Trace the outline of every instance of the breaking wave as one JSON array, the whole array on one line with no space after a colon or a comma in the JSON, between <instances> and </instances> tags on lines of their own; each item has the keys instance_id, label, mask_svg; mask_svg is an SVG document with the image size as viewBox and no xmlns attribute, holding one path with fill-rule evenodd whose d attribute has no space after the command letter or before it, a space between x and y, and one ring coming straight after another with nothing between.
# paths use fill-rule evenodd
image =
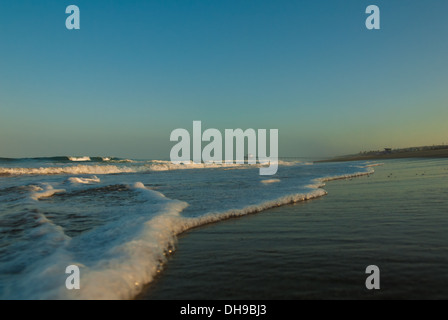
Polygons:
<instances>
[{"instance_id":1,"label":"breaking wave","mask_svg":"<svg viewBox=\"0 0 448 320\"><path fill-rule=\"evenodd\" d=\"M89 157L68 157L69 160L75 162L82 162L91 161L91 158Z\"/></svg>"},{"instance_id":2,"label":"breaking wave","mask_svg":"<svg viewBox=\"0 0 448 320\"><path fill-rule=\"evenodd\" d=\"M68 179L71 183L76 184L85 184L98 183L102 181L98 178L99 177L94 176L90 178L86 178L74 177Z\"/></svg>"},{"instance_id":3,"label":"breaking wave","mask_svg":"<svg viewBox=\"0 0 448 320\"><path fill-rule=\"evenodd\" d=\"M51 175L66 174L70 175L87 174L99 175L110 174L127 173L131 173L140 172L136 168L122 167L111 165L77 165L75 166L56 167L24 168L0 168L0 174L5 176L10 175Z\"/></svg>"},{"instance_id":4,"label":"breaking wave","mask_svg":"<svg viewBox=\"0 0 448 320\"><path fill-rule=\"evenodd\" d=\"M37 201L43 198L47 198L51 197L56 194L66 192L66 190L64 189L54 189L53 186L47 184L46 186L45 184L46 189L44 191L42 188L38 187L35 188L36 192L33 192L30 198L36 201Z\"/></svg>"},{"instance_id":5,"label":"breaking wave","mask_svg":"<svg viewBox=\"0 0 448 320\"><path fill-rule=\"evenodd\" d=\"M59 163L82 162L107 162L114 161L118 162L125 161L133 161L128 159L122 159L114 157L89 156L56 156L54 157L44 157L22 158L0 158L0 163L5 162L36 162Z\"/></svg>"},{"instance_id":6,"label":"breaking wave","mask_svg":"<svg viewBox=\"0 0 448 320\"><path fill-rule=\"evenodd\" d=\"M178 235L193 228L231 218L260 212L272 208L325 196L327 192L320 188L322 184L317 184L308 192L285 195L273 200L265 201L261 200L256 204L248 205L229 210L210 212L197 217L186 217L181 215L182 211L189 206L186 202L168 198L163 194L147 187L140 181L127 188L136 191L144 201L139 210L147 213L138 217L124 215L119 219L91 231L76 238L70 238L64 235L62 229L46 218L42 218L40 223L48 226L45 232L54 233L53 238L57 238L57 250L30 270L20 287L20 298L31 299L35 298L46 299L132 299L141 291L144 285L150 283L163 267L169 255L174 249ZM67 290L63 284L66 276L62 271L69 265L78 265L81 271L81 290ZM366 172L316 179L320 182L354 177L373 173ZM62 191L48 187L47 190L34 194L34 198L39 199ZM100 256L91 252L101 252ZM82 252L72 251L76 248Z\"/></svg>"},{"instance_id":7,"label":"breaking wave","mask_svg":"<svg viewBox=\"0 0 448 320\"><path fill-rule=\"evenodd\" d=\"M100 160L106 162L117 162L117 164L85 164L58 166L40 167L0 167L0 176L33 175L57 175L61 174L74 175L86 174L99 175L109 174L132 173L139 173L159 171L165 171L189 169L237 169L258 168L266 165L265 164L211 163L197 163L191 162L189 163L175 164L170 161L154 160L145 162L142 164L132 164L133 160ZM290 166L297 165L298 162L278 161L278 165L283 166ZM88 157L72 160L78 162L92 161ZM308 162L302 165L310 165Z\"/></svg>"},{"instance_id":8,"label":"breaking wave","mask_svg":"<svg viewBox=\"0 0 448 320\"><path fill-rule=\"evenodd\" d=\"M175 247L178 235L193 228L220 221L259 212L268 209L321 197L327 194L323 187L328 180L347 179L374 173L372 166L339 164L314 164L310 162L279 161L279 165L284 167L277 175L267 178L260 177L257 170L242 170L249 168L257 168L261 165L208 163L175 164L160 160L144 161L108 158L84 160L76 164L67 157L37 161L28 159L19 164L14 160L0 160L0 175L9 177L1 179L0 198L0 212L8 218L1 221L2 235L18 240L2 242L0 261L0 298L17 299L132 299L160 272ZM78 265L81 271L81 290L67 290L65 286L66 275L65 271L68 265ZM161 171L175 171L167 173L153 173ZM183 169L193 169L189 173Z\"/></svg>"}]
</instances>

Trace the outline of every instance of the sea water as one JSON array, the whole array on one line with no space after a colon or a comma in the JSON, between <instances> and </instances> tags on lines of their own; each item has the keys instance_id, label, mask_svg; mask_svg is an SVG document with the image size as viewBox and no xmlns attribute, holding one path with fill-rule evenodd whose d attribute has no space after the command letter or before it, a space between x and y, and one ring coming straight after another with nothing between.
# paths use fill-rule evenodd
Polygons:
<instances>
[{"instance_id":1,"label":"sea water","mask_svg":"<svg viewBox=\"0 0 448 320\"><path fill-rule=\"evenodd\" d=\"M258 165L191 164L175 165L168 161L122 159L107 157L54 157L50 158L14 159L0 158L0 299L132 299L160 272L176 245L177 235L194 227L326 195L324 181L372 174L374 164L366 162L336 163L317 163L294 160L279 161L279 170L275 176L260 176ZM70 264L80 267L81 290L68 290L65 285L66 277L65 270Z\"/></svg>"},{"instance_id":2,"label":"sea water","mask_svg":"<svg viewBox=\"0 0 448 320\"><path fill-rule=\"evenodd\" d=\"M448 159L384 159L383 165L374 167L376 174L331 182L325 188L328 192L327 196L304 202L274 208L259 214L229 220L189 231L179 236L176 254L170 256L162 274L139 295L138 299L213 299L252 300L349 299L447 299L448 295L448 209ZM371 274L365 272L371 264L379 267L378 290L369 290L365 282Z\"/></svg>"}]
</instances>

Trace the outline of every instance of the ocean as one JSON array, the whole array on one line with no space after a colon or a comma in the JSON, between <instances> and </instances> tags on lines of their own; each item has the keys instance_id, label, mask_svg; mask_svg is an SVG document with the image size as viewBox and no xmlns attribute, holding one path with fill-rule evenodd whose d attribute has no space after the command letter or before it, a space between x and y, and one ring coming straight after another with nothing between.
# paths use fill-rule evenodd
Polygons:
<instances>
[{"instance_id":1,"label":"ocean","mask_svg":"<svg viewBox=\"0 0 448 320\"><path fill-rule=\"evenodd\" d=\"M279 161L279 170L275 176L259 176L259 165L235 165L205 164L175 165L168 161L122 159L107 157L51 157L19 159L0 158L0 299L132 299L148 289L155 278L160 277L177 247L178 235L194 228L291 204L322 197L328 193L323 188L326 181L371 175L378 164L373 162L317 163L291 159ZM65 272L68 265L77 265L80 270L81 290L68 290L65 284L68 276Z\"/></svg>"}]
</instances>

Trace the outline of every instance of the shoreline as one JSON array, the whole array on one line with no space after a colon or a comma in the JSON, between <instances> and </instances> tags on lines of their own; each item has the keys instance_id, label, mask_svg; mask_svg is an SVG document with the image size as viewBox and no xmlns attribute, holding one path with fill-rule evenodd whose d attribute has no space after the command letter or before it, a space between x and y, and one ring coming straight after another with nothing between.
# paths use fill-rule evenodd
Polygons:
<instances>
[{"instance_id":1,"label":"shoreline","mask_svg":"<svg viewBox=\"0 0 448 320\"><path fill-rule=\"evenodd\" d=\"M379 160L394 159L405 159L420 158L424 159L431 158L448 158L448 149L442 149L438 150L428 150L418 151L398 152L394 152L386 154L364 155L360 154L356 155L350 155L337 157L329 159L313 161L317 163L328 162L336 162L359 161Z\"/></svg>"},{"instance_id":2,"label":"shoreline","mask_svg":"<svg viewBox=\"0 0 448 320\"><path fill-rule=\"evenodd\" d=\"M175 253L169 256L162 272L133 299L140 300L247 300L354 299L439 299L448 297L448 289L440 285L448 259L446 252L446 222L445 214L447 201L438 194L437 198L444 203L433 202L430 206L422 200L435 191L427 189L436 183L436 191L444 184L448 162L438 163L430 170L431 159L417 162L390 162L375 170L375 174L357 178L331 181L325 188L329 194L309 201L269 209L259 214L252 214L192 229L179 235ZM370 291L365 288L365 268L373 263L381 268L381 291ZM421 228L432 230L433 236L429 240ZM410 282L411 278L423 279L420 285ZM408 191L420 196L409 198Z\"/></svg>"},{"instance_id":3,"label":"shoreline","mask_svg":"<svg viewBox=\"0 0 448 320\"><path fill-rule=\"evenodd\" d=\"M309 202L323 200L329 193L324 189L327 182L333 182L350 181L353 179L367 178L375 174L375 170L368 170L370 171L339 176L323 178L319 178L314 181L318 187L310 194L312 194L318 191L318 195L303 194L299 195L299 199L291 200L275 206L269 206L264 209L251 211L245 214L229 215L228 217L214 220L209 222L196 225L176 234L176 240L177 244L185 239L188 239L191 234L207 232L208 227L212 229L216 228L220 229L220 225L235 224L246 219L251 219L276 210L282 210L285 208L304 205ZM165 270L170 268L170 264L173 259L177 259L176 257L179 253L179 251L176 244L176 249L171 252L159 273L154 278L150 283L146 284L143 290L132 299L135 300L146 300L147 293L153 289L153 285L159 281L163 281L167 275ZM294 198L297 196L287 196L286 198Z\"/></svg>"},{"instance_id":4,"label":"shoreline","mask_svg":"<svg viewBox=\"0 0 448 320\"><path fill-rule=\"evenodd\" d=\"M175 243L186 234L199 230L225 222L245 217L258 215L264 212L268 212L273 209L309 202L312 200L323 198L329 193L324 189L326 182L341 180L349 180L361 177L368 177L376 172L370 168L367 172L358 172L350 174L315 179L309 187L310 191L306 193L300 193L287 195L277 199L265 202L261 204L249 206L243 209L233 209L225 212L210 214L202 217L194 218L184 218L187 226L179 229L172 229ZM160 276L159 272L164 273L164 270L170 261L164 261L162 268L157 271L152 281L145 285L146 288L151 288L152 284L156 278ZM174 247L170 247L165 250L170 254L166 257L169 259L172 255ZM145 289L132 299L139 299Z\"/></svg>"}]
</instances>

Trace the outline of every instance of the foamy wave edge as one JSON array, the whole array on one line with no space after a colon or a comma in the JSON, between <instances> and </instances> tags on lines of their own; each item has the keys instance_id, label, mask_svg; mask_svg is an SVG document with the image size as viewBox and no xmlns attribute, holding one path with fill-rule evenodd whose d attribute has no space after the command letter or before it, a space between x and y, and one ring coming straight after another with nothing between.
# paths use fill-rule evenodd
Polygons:
<instances>
[{"instance_id":1,"label":"foamy wave edge","mask_svg":"<svg viewBox=\"0 0 448 320\"><path fill-rule=\"evenodd\" d=\"M84 174L101 175L108 174L131 173L135 173L139 172L135 168L125 167L119 167L112 165L74 165L76 166L56 167L24 168L0 168L0 176L34 175L57 175L64 174L73 175Z\"/></svg>"},{"instance_id":2,"label":"foamy wave edge","mask_svg":"<svg viewBox=\"0 0 448 320\"><path fill-rule=\"evenodd\" d=\"M65 289L58 291L57 297L65 299L93 299L97 300L120 299L131 299L138 295L144 286L152 282L164 265L176 244L178 235L194 228L232 218L256 213L276 207L292 204L324 196L328 193L321 188L325 181L353 178L371 174L375 171L371 171L339 176L317 179L318 184L310 187L310 192L306 193L289 195L270 201L237 209L230 210L223 212L213 212L200 217L191 218L180 216L183 209L189 205L184 202L167 198L163 194L147 188L141 183L137 183L132 187L146 194L150 197L158 197L163 201L164 207L161 214L147 221L142 227L141 232L127 242L114 247L106 256L114 257L106 261L100 261L95 266L87 267L75 262L71 263L80 265L82 277L81 290L69 291Z\"/></svg>"}]
</instances>

